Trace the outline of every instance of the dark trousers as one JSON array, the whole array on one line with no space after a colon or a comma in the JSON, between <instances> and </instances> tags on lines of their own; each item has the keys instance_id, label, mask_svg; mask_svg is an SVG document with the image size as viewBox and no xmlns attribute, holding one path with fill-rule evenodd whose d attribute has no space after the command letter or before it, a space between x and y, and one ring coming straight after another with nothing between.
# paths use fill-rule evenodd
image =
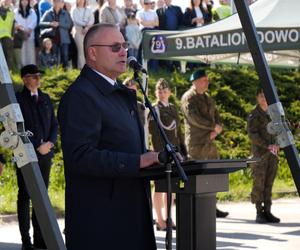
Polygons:
<instances>
[{"instance_id":1,"label":"dark trousers","mask_svg":"<svg viewBox=\"0 0 300 250\"><path fill-rule=\"evenodd\" d=\"M69 56L69 44L58 44L60 45L54 44L54 50L58 59L60 64L62 64L63 68L67 68L68 64Z\"/></svg>"},{"instance_id":2,"label":"dark trousers","mask_svg":"<svg viewBox=\"0 0 300 250\"><path fill-rule=\"evenodd\" d=\"M22 242L24 245L28 245L31 241L29 233L30 225L30 199L22 174L21 170L17 167L17 181L19 190L18 191L17 209L19 225L19 229L21 234ZM40 169L46 188L48 188L49 182L50 171L51 163L51 157L48 155L44 156L38 156L38 162ZM41 246L45 245L41 232L34 210L32 208L32 217L33 233L34 245Z\"/></svg>"},{"instance_id":3,"label":"dark trousers","mask_svg":"<svg viewBox=\"0 0 300 250\"><path fill-rule=\"evenodd\" d=\"M0 42L2 45L3 50L7 64L8 68L11 70L15 69L14 68L13 58L14 58L13 42L12 38L5 37L0 39Z\"/></svg>"}]
</instances>

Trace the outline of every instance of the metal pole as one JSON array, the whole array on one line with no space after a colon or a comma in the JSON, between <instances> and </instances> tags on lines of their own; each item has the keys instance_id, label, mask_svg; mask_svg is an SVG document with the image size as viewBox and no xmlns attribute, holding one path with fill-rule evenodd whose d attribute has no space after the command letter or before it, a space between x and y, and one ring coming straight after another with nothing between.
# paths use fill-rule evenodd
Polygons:
<instances>
[{"instance_id":1,"label":"metal pole","mask_svg":"<svg viewBox=\"0 0 300 250\"><path fill-rule=\"evenodd\" d=\"M294 144L293 137L285 118L284 110L277 94L276 88L274 84L270 70L264 55L264 52L258 38L257 32L246 0L234 0L242 26L245 35L247 40L248 47L251 53L257 73L265 95L269 107L268 111L272 120L270 124L268 124L268 132L276 135L279 145L283 149L289 165L297 190L300 196L300 165L299 154Z\"/></svg>"},{"instance_id":2,"label":"metal pole","mask_svg":"<svg viewBox=\"0 0 300 250\"><path fill-rule=\"evenodd\" d=\"M17 102L6 62L1 43L0 44L0 59L1 63L0 68L0 122L3 123L5 131L0 136L0 145L3 147L12 149L14 154L14 158L18 167L20 168L36 214L47 249L52 250L66 250L63 239L58 226L56 218L51 205L45 185L43 181L34 149L28 137L30 133L25 131L24 124L24 120L18 103Z\"/></svg>"}]
</instances>

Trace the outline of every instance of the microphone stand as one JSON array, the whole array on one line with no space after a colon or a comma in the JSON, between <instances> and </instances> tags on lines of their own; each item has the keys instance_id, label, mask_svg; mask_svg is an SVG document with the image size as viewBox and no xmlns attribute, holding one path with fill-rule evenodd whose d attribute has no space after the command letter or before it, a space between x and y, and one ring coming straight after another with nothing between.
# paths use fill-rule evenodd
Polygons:
<instances>
[{"instance_id":1,"label":"microphone stand","mask_svg":"<svg viewBox=\"0 0 300 250\"><path fill-rule=\"evenodd\" d=\"M166 247L166 250L172 250L172 226L171 211L172 195L171 176L172 170L172 166L171 162L174 161L179 178L184 182L187 182L188 179L181 165L175 150L175 146L171 144L162 127L157 117L157 115L152 105L147 96L146 92L141 83L138 73L138 71L134 71L134 80L138 83L144 97L145 105L149 109L162 138L165 144L165 148L163 152L160 153L160 157L162 162L163 162L166 169L167 191L167 227L165 243ZM147 87L147 82L146 85Z\"/></svg>"}]
</instances>

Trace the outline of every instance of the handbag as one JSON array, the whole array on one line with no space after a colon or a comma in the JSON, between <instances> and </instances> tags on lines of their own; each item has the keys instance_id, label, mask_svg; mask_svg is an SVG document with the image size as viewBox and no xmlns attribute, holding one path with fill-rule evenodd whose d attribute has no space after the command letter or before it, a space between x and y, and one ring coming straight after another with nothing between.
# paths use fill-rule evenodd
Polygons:
<instances>
[{"instance_id":1,"label":"handbag","mask_svg":"<svg viewBox=\"0 0 300 250\"><path fill-rule=\"evenodd\" d=\"M23 41L26 39L26 34L23 30L19 29L15 31L13 39L14 47L15 48L22 48Z\"/></svg>"}]
</instances>

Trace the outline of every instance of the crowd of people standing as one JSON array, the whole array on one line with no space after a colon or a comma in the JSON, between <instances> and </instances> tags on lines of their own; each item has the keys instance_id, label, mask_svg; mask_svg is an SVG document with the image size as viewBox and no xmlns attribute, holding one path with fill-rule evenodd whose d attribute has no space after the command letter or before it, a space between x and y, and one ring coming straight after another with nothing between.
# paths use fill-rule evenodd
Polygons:
<instances>
[{"instance_id":1,"label":"crowd of people standing","mask_svg":"<svg viewBox=\"0 0 300 250\"><path fill-rule=\"evenodd\" d=\"M42 68L52 68L60 64L65 68L75 68L82 69L85 63L83 48L83 38L92 25L98 23L110 23L118 26L121 32L129 43L129 49L128 56L134 56L141 60L141 43L144 31L149 29L174 30L197 27L213 22L231 15L231 11L228 0L219 0L220 4L214 8L214 2L210 0L190 0L190 6L183 12L179 6L172 5L172 0L140 0L139 6L131 0L124 0L123 6L118 6L116 0L97 0L97 7L93 10L89 5L88 0L77 0L73 7L67 0L14 0L0 0L0 39L9 69L18 69L28 64L37 64ZM158 67L158 63L154 61L154 67L150 63L150 68ZM170 67L170 63L159 65Z\"/></svg>"}]
</instances>

